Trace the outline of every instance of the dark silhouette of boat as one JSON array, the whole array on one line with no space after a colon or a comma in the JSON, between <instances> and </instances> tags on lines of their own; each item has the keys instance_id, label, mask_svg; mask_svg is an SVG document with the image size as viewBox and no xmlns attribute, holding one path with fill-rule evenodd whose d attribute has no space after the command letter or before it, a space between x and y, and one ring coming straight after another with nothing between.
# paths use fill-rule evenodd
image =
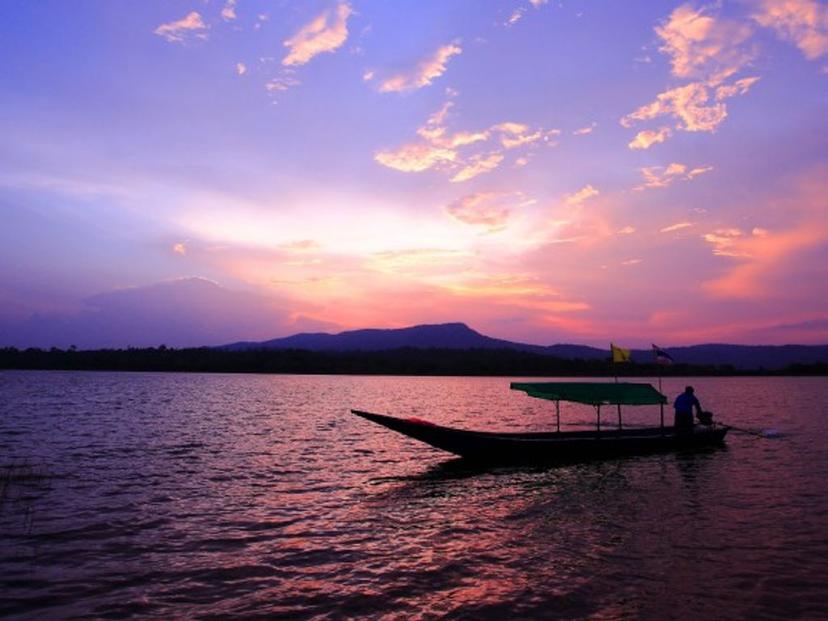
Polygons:
<instances>
[{"instance_id":1,"label":"dark silhouette of boat","mask_svg":"<svg viewBox=\"0 0 828 621\"><path fill-rule=\"evenodd\" d=\"M531 396L552 400L556 403L556 432L495 432L458 429L439 425L416 418L400 418L357 410L350 410L356 415L439 449L471 460L493 462L563 462L587 460L670 451L694 449L722 444L730 427L718 424L698 425L686 430L664 425L663 408L667 398L649 384L627 383L512 383L511 388L524 391ZM560 432L560 401L587 403L596 407L597 423L595 430ZM624 429L621 417L621 404L632 405L660 404L661 424L657 427ZM618 424L611 428L601 427L601 406L617 405Z\"/></svg>"}]
</instances>

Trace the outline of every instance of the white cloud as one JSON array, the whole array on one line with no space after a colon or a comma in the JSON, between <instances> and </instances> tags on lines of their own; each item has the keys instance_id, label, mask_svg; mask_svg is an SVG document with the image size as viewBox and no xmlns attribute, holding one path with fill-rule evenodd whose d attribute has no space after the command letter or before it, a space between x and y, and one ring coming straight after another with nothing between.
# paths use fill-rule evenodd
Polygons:
<instances>
[{"instance_id":1,"label":"white cloud","mask_svg":"<svg viewBox=\"0 0 828 621\"><path fill-rule=\"evenodd\" d=\"M304 26L289 39L284 42L284 46L289 48L289 52L282 62L284 66L303 65L319 54L329 52L333 52L344 44L348 36L347 20L353 11L349 4L342 2L333 9L324 11L310 22Z\"/></svg>"},{"instance_id":2,"label":"white cloud","mask_svg":"<svg viewBox=\"0 0 828 621\"><path fill-rule=\"evenodd\" d=\"M434 54L419 63L410 71L398 74L383 81L379 87L379 92L402 92L414 90L431 85L433 81L445 73L448 61L454 56L462 53L462 48L454 43L439 47Z\"/></svg>"},{"instance_id":3,"label":"white cloud","mask_svg":"<svg viewBox=\"0 0 828 621\"><path fill-rule=\"evenodd\" d=\"M180 20L170 22L159 25L154 31L155 34L164 38L169 42L180 43L185 42L188 37L193 37L201 39L206 39L208 26L204 23L200 14L193 10Z\"/></svg>"},{"instance_id":4,"label":"white cloud","mask_svg":"<svg viewBox=\"0 0 828 621\"><path fill-rule=\"evenodd\" d=\"M238 62L235 67L237 75L243 75L247 72L247 68L245 64L241 62Z\"/></svg>"}]
</instances>

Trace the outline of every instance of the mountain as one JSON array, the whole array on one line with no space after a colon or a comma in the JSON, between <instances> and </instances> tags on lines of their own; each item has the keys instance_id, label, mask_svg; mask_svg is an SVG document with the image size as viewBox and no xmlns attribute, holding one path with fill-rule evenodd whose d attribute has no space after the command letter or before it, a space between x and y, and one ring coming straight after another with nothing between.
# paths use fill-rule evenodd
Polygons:
<instances>
[{"instance_id":1,"label":"mountain","mask_svg":"<svg viewBox=\"0 0 828 621\"><path fill-rule=\"evenodd\" d=\"M591 360L609 358L609 348L604 349L574 344L536 345L509 341L486 336L459 322L433 325L420 325L398 329L365 329L341 332L337 334L321 333L302 333L261 342L238 342L224 345L219 348L233 351L254 350L300 350L342 352L351 351L378 351L402 348L485 349L511 349L553 356L557 358ZM704 344L700 345L665 348L677 363L701 365L731 365L739 369L781 369L793 364L828 363L828 345L785 345L779 346L753 345ZM645 364L654 360L650 349L632 350L632 360Z\"/></svg>"},{"instance_id":2,"label":"mountain","mask_svg":"<svg viewBox=\"0 0 828 621\"><path fill-rule=\"evenodd\" d=\"M543 346L516 343L484 336L462 323L445 323L447 324L421 325L398 329L365 329L341 332L337 334L321 333L302 333L283 338L279 338L261 342L240 342L222 346L223 349L235 350L256 349L300 349L314 351L374 351L407 347L424 348L473 349L495 349L510 348L545 353Z\"/></svg>"}]
</instances>

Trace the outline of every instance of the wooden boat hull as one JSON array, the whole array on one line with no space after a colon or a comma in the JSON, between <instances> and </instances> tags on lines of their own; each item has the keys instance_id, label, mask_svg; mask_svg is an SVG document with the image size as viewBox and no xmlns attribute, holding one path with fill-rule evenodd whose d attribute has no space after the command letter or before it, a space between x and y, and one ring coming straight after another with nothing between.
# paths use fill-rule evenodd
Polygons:
<instances>
[{"instance_id":1,"label":"wooden boat hull","mask_svg":"<svg viewBox=\"0 0 828 621\"><path fill-rule=\"evenodd\" d=\"M622 456L691 449L722 444L730 427L722 425L707 427L698 426L691 432L677 433L674 427L618 430L526 433L506 433L463 430L438 425L416 419L404 419L357 410L350 410L356 415L437 448L470 460L492 462L533 462L578 461Z\"/></svg>"}]
</instances>

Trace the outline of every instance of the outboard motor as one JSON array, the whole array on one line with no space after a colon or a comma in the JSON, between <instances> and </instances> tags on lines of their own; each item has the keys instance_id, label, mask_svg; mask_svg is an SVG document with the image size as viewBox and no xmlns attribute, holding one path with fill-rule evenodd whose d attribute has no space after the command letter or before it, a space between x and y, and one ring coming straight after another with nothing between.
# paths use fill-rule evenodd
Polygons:
<instances>
[{"instance_id":1,"label":"outboard motor","mask_svg":"<svg viewBox=\"0 0 828 621\"><path fill-rule=\"evenodd\" d=\"M700 423L703 425L709 426L713 424L713 413L709 411L702 411L697 413L697 417Z\"/></svg>"}]
</instances>

